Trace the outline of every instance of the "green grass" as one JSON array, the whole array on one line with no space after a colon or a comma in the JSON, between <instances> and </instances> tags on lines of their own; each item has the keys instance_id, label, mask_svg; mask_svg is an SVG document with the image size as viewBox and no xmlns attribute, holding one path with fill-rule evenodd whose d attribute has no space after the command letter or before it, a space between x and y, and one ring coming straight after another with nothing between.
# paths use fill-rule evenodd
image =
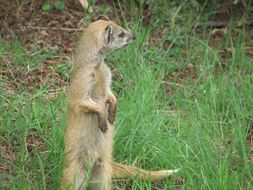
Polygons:
<instances>
[{"instance_id":1,"label":"green grass","mask_svg":"<svg viewBox=\"0 0 253 190\"><path fill-rule=\"evenodd\" d=\"M208 41L212 39L211 30L204 30L202 36L196 33L193 26L198 21L203 21L214 18L215 9L218 5L208 7L207 11L201 5L193 4L187 1L168 4L158 0L154 7L154 15L149 26L143 28L137 18L132 15L135 10L128 6L123 2L121 6L129 9L129 15L124 15L124 22L134 31L137 41L125 49L112 53L108 58L108 62L113 70L117 71L121 77L113 77L113 90L118 98L118 106L114 139L114 160L152 170L181 168L179 173L159 182L153 183L148 181L144 182L137 179L133 182L114 182L115 189L127 189L130 185L132 190L161 189L199 189L240 190L253 189L253 180L252 156L252 148L246 144L247 131L252 124L253 108L253 64L252 57L248 56L246 47L250 44L244 25L235 27L235 21L236 15L231 19L228 31L217 47L210 46ZM45 98L50 89L50 83L33 90L26 90L26 86L16 85L20 88L12 89L8 84L8 79L2 74L0 78L0 113L1 151L0 162L4 172L0 172L0 189L57 189L59 186L64 155L63 138L65 126L66 93L63 89L55 98L49 100ZM57 52L36 52L32 55L27 54L17 42L9 44L0 42L0 58L6 57L9 53L12 57L12 65L6 65L4 61L0 62L4 69L19 67L26 68L28 63L33 68L39 68L42 60L53 57ZM165 33L152 44L147 43L151 38L152 28L161 28ZM220 52L223 48L236 48L227 58L223 58ZM61 64L53 70L64 72L69 72L69 64ZM196 70L196 77L185 73L190 63ZM174 18L174 26L164 27L164 23ZM26 141L28 135L32 140L28 154ZM250 5L241 19L247 18L250 11ZM172 44L169 49L159 47L166 43ZM21 74L16 76L17 83L25 77ZM181 77L176 76L179 72L184 73ZM123 13L119 11L117 16L122 17ZM144 7L140 3L139 10ZM220 71L215 74L217 67Z\"/></svg>"}]
</instances>

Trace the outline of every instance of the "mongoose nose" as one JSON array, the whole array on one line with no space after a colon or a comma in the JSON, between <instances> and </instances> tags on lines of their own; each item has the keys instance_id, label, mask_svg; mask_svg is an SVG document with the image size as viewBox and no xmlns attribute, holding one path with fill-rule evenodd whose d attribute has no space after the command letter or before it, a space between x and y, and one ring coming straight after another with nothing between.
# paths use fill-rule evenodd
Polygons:
<instances>
[{"instance_id":1,"label":"mongoose nose","mask_svg":"<svg viewBox=\"0 0 253 190\"><path fill-rule=\"evenodd\" d=\"M134 36L131 38L134 40L137 38Z\"/></svg>"}]
</instances>

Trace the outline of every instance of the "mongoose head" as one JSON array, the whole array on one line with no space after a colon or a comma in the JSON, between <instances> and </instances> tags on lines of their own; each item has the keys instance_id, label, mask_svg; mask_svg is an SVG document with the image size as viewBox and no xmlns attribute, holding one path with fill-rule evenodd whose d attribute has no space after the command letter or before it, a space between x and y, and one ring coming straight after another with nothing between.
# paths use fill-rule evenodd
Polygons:
<instances>
[{"instance_id":1,"label":"mongoose head","mask_svg":"<svg viewBox=\"0 0 253 190\"><path fill-rule=\"evenodd\" d=\"M105 48L108 49L118 49L126 46L130 43L135 39L133 35L133 34L116 24L110 21L108 22L107 20L108 24L107 27L105 29L104 38L105 44Z\"/></svg>"},{"instance_id":2,"label":"mongoose head","mask_svg":"<svg viewBox=\"0 0 253 190\"><path fill-rule=\"evenodd\" d=\"M132 33L126 30L112 21L111 21L106 17L102 16L104 17L99 17L99 18L96 22L91 23L88 29L91 29L94 34L96 33L96 35L92 35L96 38L96 40L99 44L99 48L107 50L111 50L118 49L124 47L130 43L135 39Z\"/></svg>"}]
</instances>

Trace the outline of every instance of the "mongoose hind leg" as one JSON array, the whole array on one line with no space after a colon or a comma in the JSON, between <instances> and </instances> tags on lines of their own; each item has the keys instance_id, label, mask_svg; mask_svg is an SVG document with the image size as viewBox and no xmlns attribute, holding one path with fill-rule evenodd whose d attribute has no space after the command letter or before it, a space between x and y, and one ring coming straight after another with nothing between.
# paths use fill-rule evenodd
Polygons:
<instances>
[{"instance_id":1,"label":"mongoose hind leg","mask_svg":"<svg viewBox=\"0 0 253 190\"><path fill-rule=\"evenodd\" d=\"M90 178L88 190L111 190L111 180L112 170L110 162L108 162L99 158L95 163L92 170L92 177Z\"/></svg>"},{"instance_id":2,"label":"mongoose hind leg","mask_svg":"<svg viewBox=\"0 0 253 190\"><path fill-rule=\"evenodd\" d=\"M88 181L88 179L85 175L85 171L84 173L81 169L80 171L81 166L77 165L77 163L73 163L72 161L72 163L65 167L63 174L63 182L61 188L61 190L70 189L80 189L80 188L84 182L84 181Z\"/></svg>"}]
</instances>

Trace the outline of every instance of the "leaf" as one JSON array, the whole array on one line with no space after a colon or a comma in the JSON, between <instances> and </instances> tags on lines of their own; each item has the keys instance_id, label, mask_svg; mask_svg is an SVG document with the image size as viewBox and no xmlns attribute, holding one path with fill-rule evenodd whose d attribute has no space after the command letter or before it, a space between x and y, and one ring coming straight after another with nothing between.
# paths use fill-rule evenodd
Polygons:
<instances>
[{"instance_id":1,"label":"leaf","mask_svg":"<svg viewBox=\"0 0 253 190\"><path fill-rule=\"evenodd\" d=\"M86 0L79 0L83 7L86 9L88 8L88 1Z\"/></svg>"},{"instance_id":2,"label":"leaf","mask_svg":"<svg viewBox=\"0 0 253 190\"><path fill-rule=\"evenodd\" d=\"M65 6L64 1L62 0L57 0L55 4L55 8L59 10L63 10Z\"/></svg>"},{"instance_id":3,"label":"leaf","mask_svg":"<svg viewBox=\"0 0 253 190\"><path fill-rule=\"evenodd\" d=\"M53 4L50 2L45 2L42 6L42 11L47 12L51 10L53 8Z\"/></svg>"}]
</instances>

